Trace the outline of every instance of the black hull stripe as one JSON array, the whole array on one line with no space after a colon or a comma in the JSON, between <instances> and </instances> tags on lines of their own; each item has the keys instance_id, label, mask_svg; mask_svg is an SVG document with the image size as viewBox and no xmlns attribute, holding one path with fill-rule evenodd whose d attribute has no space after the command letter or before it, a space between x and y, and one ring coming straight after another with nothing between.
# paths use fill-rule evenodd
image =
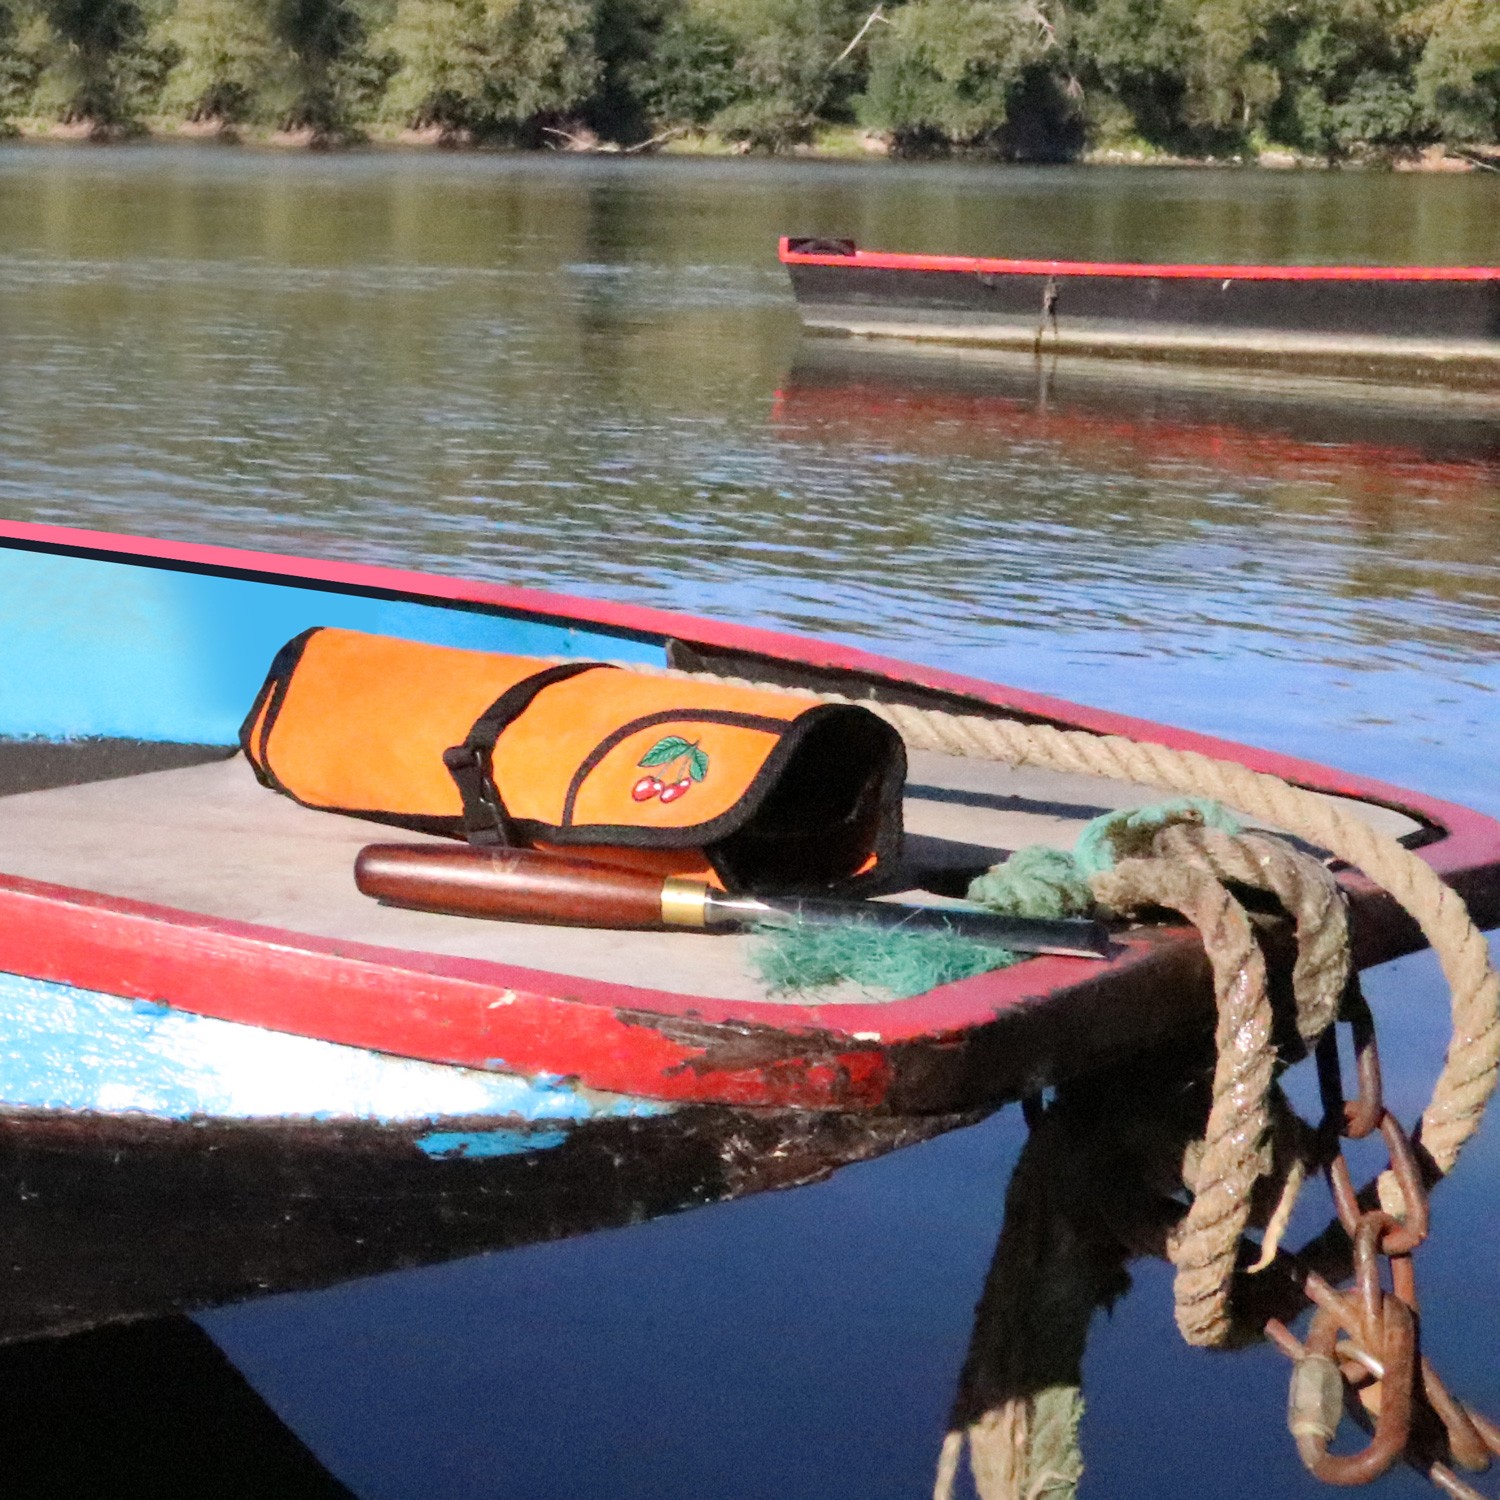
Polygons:
<instances>
[{"instance_id":1,"label":"black hull stripe","mask_svg":"<svg viewBox=\"0 0 1500 1500\"><path fill-rule=\"evenodd\" d=\"M810 312L835 305L846 318L857 312L890 319L909 313L922 320L944 315L1029 325L1031 329L1069 328L1097 321L1219 332L1251 332L1494 342L1500 353L1500 281L1370 281L1170 278L972 273L796 264L788 267L797 301Z\"/></svg>"}]
</instances>

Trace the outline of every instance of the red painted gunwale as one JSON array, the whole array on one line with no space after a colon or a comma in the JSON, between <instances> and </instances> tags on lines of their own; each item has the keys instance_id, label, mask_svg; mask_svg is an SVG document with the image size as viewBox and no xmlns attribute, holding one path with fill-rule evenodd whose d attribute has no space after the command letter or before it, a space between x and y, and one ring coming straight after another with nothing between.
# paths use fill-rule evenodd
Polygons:
<instances>
[{"instance_id":1,"label":"red painted gunwale","mask_svg":"<svg viewBox=\"0 0 1500 1500\"><path fill-rule=\"evenodd\" d=\"M551 974L515 966L327 940L0 874L0 971L166 1004L192 1012L434 1061L570 1077L584 1086L666 1100L849 1110L879 1109L897 1083L889 1049L919 1044L950 1053L1006 1014L1154 960L1164 945L1197 950L1196 936L1183 929L1126 935L1109 964L1048 956L899 1002L832 1006L728 1002ZM326 561L0 520L0 542L123 562L140 560L274 582L322 585L434 603L456 602L709 646L893 679L1098 733L1118 734L1233 760L1308 787L1397 807L1447 833L1420 853L1449 879L1500 868L1500 823L1464 807L1287 756L823 642L640 607L346 562ZM928 1097L922 1105L935 1110L973 1103ZM1370 890L1360 876L1341 876L1353 892Z\"/></svg>"},{"instance_id":2,"label":"red painted gunwale","mask_svg":"<svg viewBox=\"0 0 1500 1500\"><path fill-rule=\"evenodd\" d=\"M780 237L778 254L782 264L973 274L1033 276L1066 276L1188 279L1379 282L1384 281L1450 282L1500 281L1500 267L1275 265L1108 262L994 258L881 252L857 250L850 254L808 253L790 249L790 236Z\"/></svg>"}]
</instances>

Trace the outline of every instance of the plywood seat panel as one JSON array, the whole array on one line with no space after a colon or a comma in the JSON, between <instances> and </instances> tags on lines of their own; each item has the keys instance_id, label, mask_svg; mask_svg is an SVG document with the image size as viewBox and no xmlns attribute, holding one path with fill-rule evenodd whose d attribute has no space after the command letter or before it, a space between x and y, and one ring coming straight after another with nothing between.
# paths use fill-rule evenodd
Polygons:
<instances>
[{"instance_id":1,"label":"plywood seat panel","mask_svg":"<svg viewBox=\"0 0 1500 1500\"><path fill-rule=\"evenodd\" d=\"M444 842L365 821L306 809L260 786L242 757L0 797L0 872L318 937L501 962L555 973L720 999L767 999L746 958L751 937L616 931L481 921L386 908L357 892L351 873L358 849L372 841ZM910 863L925 868L978 869L1031 842L1070 847L1082 824L1102 810L1148 803L1160 796L1149 789L1097 778L1024 770L918 752L912 756L906 812ZM1365 816L1398 836L1417 825L1384 809L1365 809ZM821 998L868 1001L871 996L848 986L848 993Z\"/></svg>"}]
</instances>

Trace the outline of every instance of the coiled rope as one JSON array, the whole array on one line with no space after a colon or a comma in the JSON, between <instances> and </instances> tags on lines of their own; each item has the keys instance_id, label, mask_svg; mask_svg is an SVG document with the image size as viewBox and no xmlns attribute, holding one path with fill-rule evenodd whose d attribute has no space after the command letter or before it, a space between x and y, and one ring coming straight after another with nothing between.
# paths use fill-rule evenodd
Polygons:
<instances>
[{"instance_id":1,"label":"coiled rope","mask_svg":"<svg viewBox=\"0 0 1500 1500\"><path fill-rule=\"evenodd\" d=\"M1336 1018L1349 974L1346 915L1335 880L1320 864L1274 837L1175 824L1155 833L1149 858L1127 858L1091 881L1098 900L1120 913L1155 905L1177 911L1191 920L1201 935L1213 969L1217 1014L1212 1101L1203 1139L1188 1149L1182 1175L1193 1197L1189 1212L1166 1246L1175 1270L1175 1317L1185 1341L1196 1346L1222 1346L1230 1337L1229 1296L1241 1238L1250 1221L1255 1187L1261 1178L1283 1172L1282 1203L1263 1240L1262 1263L1270 1260L1306 1169L1296 1143L1279 1152L1272 1150L1275 1054L1265 960L1247 914L1223 881L1271 892L1293 917L1298 932L1298 955L1292 977L1298 1031L1311 1047ZM1289 1110L1280 1116L1285 1136Z\"/></svg>"}]
</instances>

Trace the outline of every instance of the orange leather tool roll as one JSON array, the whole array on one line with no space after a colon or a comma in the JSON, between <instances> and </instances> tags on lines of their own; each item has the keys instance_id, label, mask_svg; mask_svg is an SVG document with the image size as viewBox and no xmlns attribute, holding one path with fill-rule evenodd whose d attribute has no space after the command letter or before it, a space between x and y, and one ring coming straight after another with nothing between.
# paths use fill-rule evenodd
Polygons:
<instances>
[{"instance_id":1,"label":"orange leather tool roll","mask_svg":"<svg viewBox=\"0 0 1500 1500\"><path fill-rule=\"evenodd\" d=\"M704 875L728 889L749 891L850 890L879 878L899 858L905 751L895 730L866 709L683 678L657 678L587 662L559 664L320 627L299 636L279 652L241 731L241 743L261 782L309 806L486 843L565 847L664 873Z\"/></svg>"}]
</instances>

